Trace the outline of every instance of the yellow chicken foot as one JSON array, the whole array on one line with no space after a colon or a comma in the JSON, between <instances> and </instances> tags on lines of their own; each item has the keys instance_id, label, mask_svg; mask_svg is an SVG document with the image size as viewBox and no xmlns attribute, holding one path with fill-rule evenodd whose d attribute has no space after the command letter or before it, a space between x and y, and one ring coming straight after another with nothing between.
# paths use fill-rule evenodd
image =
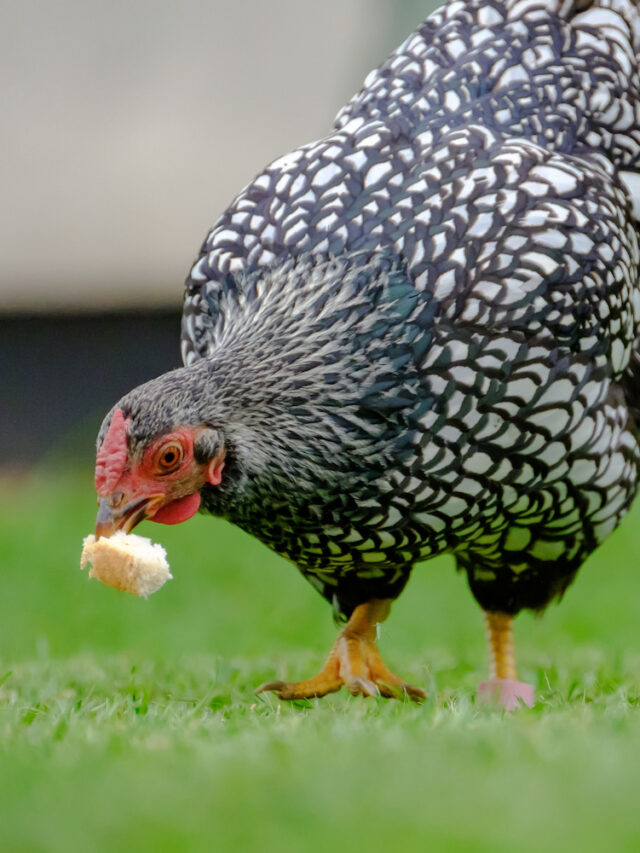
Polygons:
<instances>
[{"instance_id":1,"label":"yellow chicken foot","mask_svg":"<svg viewBox=\"0 0 640 853\"><path fill-rule=\"evenodd\" d=\"M344 684L352 695L395 697L406 696L415 701L422 701L427 697L424 690L406 683L387 668L382 659L376 643L376 626L389 615L391 599L374 599L357 606L337 639L321 672L311 679L291 683L279 681L264 682L255 692L274 691L280 699L289 700L318 697L337 691Z\"/></svg>"},{"instance_id":2,"label":"yellow chicken foot","mask_svg":"<svg viewBox=\"0 0 640 853\"><path fill-rule=\"evenodd\" d=\"M522 704L532 707L535 702L533 686L517 680L513 633L513 617L504 613L484 611L484 615L490 650L490 668L489 681L481 683L478 688L477 699L485 703L496 705L510 711L514 710Z\"/></svg>"}]
</instances>

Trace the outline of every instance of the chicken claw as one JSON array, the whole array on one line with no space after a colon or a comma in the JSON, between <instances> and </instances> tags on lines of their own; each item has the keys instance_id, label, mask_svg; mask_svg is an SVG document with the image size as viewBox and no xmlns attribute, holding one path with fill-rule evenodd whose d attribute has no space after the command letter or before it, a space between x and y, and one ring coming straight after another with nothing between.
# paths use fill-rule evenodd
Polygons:
<instances>
[{"instance_id":1,"label":"chicken claw","mask_svg":"<svg viewBox=\"0 0 640 853\"><path fill-rule=\"evenodd\" d=\"M373 697L400 698L404 696L421 703L426 697L426 692L421 688L408 684L388 669L382 659L375 640L377 623L383 621L390 609L390 602L386 599L374 599L355 608L347 624L338 637L321 672L313 678L297 682L269 681L259 686L255 692L274 691L280 699L289 700L320 697L338 691L344 684L351 694Z\"/></svg>"}]
</instances>

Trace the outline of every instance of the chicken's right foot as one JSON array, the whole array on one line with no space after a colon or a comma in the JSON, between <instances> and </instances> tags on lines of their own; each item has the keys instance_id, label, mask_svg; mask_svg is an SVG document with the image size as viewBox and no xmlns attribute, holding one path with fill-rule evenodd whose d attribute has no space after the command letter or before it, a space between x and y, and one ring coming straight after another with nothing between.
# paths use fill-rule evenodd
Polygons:
<instances>
[{"instance_id":1,"label":"chicken's right foot","mask_svg":"<svg viewBox=\"0 0 640 853\"><path fill-rule=\"evenodd\" d=\"M313 678L297 682L270 681L260 685L255 692L274 691L280 699L289 700L319 697L338 690L344 684L352 695L373 696L383 696L389 698L400 698L404 696L419 702L426 698L426 692L421 688L408 684L388 669L382 659L375 641L376 626L389 612L390 604L389 600L372 600L355 608L346 626L337 639L321 672Z\"/></svg>"}]
</instances>

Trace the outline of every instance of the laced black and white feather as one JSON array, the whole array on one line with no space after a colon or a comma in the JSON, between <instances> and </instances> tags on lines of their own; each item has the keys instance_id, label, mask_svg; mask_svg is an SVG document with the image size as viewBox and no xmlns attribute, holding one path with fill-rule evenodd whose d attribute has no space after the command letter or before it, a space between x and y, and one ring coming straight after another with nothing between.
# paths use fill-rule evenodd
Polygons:
<instances>
[{"instance_id":1,"label":"laced black and white feather","mask_svg":"<svg viewBox=\"0 0 640 853\"><path fill-rule=\"evenodd\" d=\"M277 487L256 475L242 494L207 497L209 509L225 514L295 561L319 590L346 612L358 601L398 594L414 561L453 550L483 608L515 612L522 607L540 607L566 587L580 564L620 521L636 492L639 454L634 417L640 397L640 315L638 221L640 210L640 16L633 0L451 0L435 12L366 80L363 89L339 112L331 133L272 162L242 191L212 227L186 282L182 347L186 367L205 361L216 367L216 395L245 383L237 398L269 409L265 395L289 401L291 418L275 452L291 461ZM275 507L271 501L276 490L285 496Z\"/></svg>"}]
</instances>

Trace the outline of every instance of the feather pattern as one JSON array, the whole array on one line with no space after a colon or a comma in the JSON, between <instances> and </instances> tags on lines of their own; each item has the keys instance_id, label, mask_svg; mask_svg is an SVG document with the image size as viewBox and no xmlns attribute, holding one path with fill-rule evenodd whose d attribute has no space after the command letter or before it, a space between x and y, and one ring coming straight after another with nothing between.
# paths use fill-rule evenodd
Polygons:
<instances>
[{"instance_id":1,"label":"feather pattern","mask_svg":"<svg viewBox=\"0 0 640 853\"><path fill-rule=\"evenodd\" d=\"M618 525L636 493L639 456L635 414L639 409L638 188L640 184L640 27L637 6L630 0L468 0L449 0L365 80L364 88L340 111L330 134L272 162L239 194L210 230L186 283L182 339L184 369L153 383L123 401L124 412L138 411L140 436L166 421L170 385L194 418L219 428L231 450L228 482L203 490L203 508L234 521L295 562L314 586L346 616L361 601L399 595L414 562L451 550L483 608L514 613L523 607L540 608L566 588L583 560Z\"/></svg>"}]
</instances>

